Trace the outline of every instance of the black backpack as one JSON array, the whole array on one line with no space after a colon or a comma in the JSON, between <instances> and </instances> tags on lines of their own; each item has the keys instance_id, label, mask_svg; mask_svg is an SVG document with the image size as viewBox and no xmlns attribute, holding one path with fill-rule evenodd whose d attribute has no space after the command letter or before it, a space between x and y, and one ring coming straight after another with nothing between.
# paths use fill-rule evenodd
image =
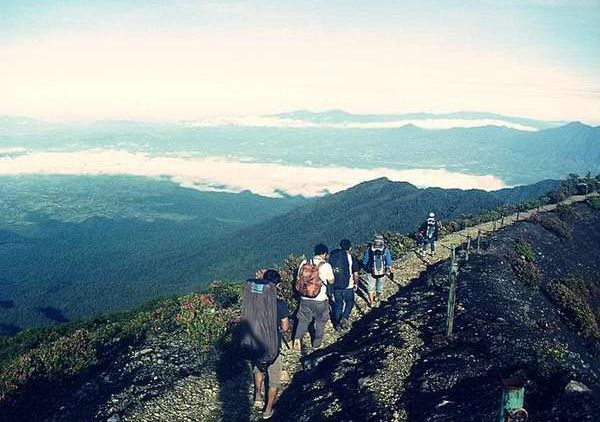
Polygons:
<instances>
[{"instance_id":1,"label":"black backpack","mask_svg":"<svg viewBox=\"0 0 600 422\"><path fill-rule=\"evenodd\" d=\"M249 280L245 283L241 309L241 319L239 328L240 346L243 357L250 360L256 365L263 368L271 364L277 357L279 353L277 310L277 294L275 285L265 280Z\"/></svg>"},{"instance_id":2,"label":"black backpack","mask_svg":"<svg viewBox=\"0 0 600 422\"><path fill-rule=\"evenodd\" d=\"M331 252L329 258L329 262L332 267L335 279L334 278L333 289L344 289L348 288L349 284L350 277L351 277L348 259L347 252L341 249L336 249Z\"/></svg>"}]
</instances>

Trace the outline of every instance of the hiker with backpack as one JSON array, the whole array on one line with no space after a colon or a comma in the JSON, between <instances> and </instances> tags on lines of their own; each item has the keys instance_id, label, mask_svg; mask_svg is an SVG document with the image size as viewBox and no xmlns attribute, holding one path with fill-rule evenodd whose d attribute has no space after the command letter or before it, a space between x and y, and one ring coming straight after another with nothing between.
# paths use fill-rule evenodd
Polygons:
<instances>
[{"instance_id":1,"label":"hiker with backpack","mask_svg":"<svg viewBox=\"0 0 600 422\"><path fill-rule=\"evenodd\" d=\"M329 257L329 262L332 267L334 275L333 292L333 324L335 329L347 329L349 326L348 320L354 305L354 295L358 285L359 269L359 263L351 254L352 245L349 239L342 239L339 244L339 248L332 251Z\"/></svg>"},{"instance_id":2,"label":"hiker with backpack","mask_svg":"<svg viewBox=\"0 0 600 422\"><path fill-rule=\"evenodd\" d=\"M367 289L369 296L370 306L374 306L380 303L384 285L384 280L386 276L393 277L393 272L392 265L393 263L391 254L385 243L384 239L382 235L375 235L373 240L369 245L363 256L362 265L368 275Z\"/></svg>"},{"instance_id":3,"label":"hiker with backpack","mask_svg":"<svg viewBox=\"0 0 600 422\"><path fill-rule=\"evenodd\" d=\"M431 212L430 211L429 216L425 222L420 226L419 232L422 234L423 242L422 244L423 252L426 252L428 243L430 246L430 253L432 256L435 255L436 249L436 243L439 238L439 231L441 227L440 223L435 219L435 213Z\"/></svg>"},{"instance_id":4,"label":"hiker with backpack","mask_svg":"<svg viewBox=\"0 0 600 422\"><path fill-rule=\"evenodd\" d=\"M273 406L280 388L283 368L283 357L280 351L284 332L289 331L289 310L286 302L278 297L281 280L280 274L276 270L270 269L263 272L259 271L257 275L263 277L249 280L245 283L242 303L240 329L240 347L242 352L251 363L255 389L254 400L254 407L263 410L262 419L270 419L273 414ZM262 392L263 386L266 394L266 405L263 399Z\"/></svg>"},{"instance_id":5,"label":"hiker with backpack","mask_svg":"<svg viewBox=\"0 0 600 422\"><path fill-rule=\"evenodd\" d=\"M296 284L296 289L300 295L300 302L296 316L297 320L295 334L293 344L294 349L300 350L301 346L301 341L308 329L310 323L314 321L314 336L312 340L312 346L315 350L320 347L323 341L325 325L329 318L329 304L327 290L327 285L333 283L334 279L333 269L327 260L329 250L325 244L317 244L314 249L314 258L303 260L299 266Z\"/></svg>"}]
</instances>

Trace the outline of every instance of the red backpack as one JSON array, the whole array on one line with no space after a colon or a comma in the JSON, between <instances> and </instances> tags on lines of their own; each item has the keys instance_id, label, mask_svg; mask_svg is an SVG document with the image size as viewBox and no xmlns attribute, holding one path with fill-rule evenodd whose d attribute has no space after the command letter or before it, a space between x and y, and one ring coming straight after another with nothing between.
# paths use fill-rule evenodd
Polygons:
<instances>
[{"instance_id":1,"label":"red backpack","mask_svg":"<svg viewBox=\"0 0 600 422\"><path fill-rule=\"evenodd\" d=\"M309 259L300 268L298 274L296 284L296 289L300 294L301 296L309 298L315 298L320 293L323 283L319 276L319 269L321 265L325 263L324 260L315 265L314 259Z\"/></svg>"}]
</instances>

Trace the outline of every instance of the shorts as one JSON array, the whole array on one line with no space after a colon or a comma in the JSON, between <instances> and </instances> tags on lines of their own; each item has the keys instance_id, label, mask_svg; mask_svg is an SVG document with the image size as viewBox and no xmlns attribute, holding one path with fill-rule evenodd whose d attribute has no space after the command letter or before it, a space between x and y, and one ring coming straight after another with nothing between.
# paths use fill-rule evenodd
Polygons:
<instances>
[{"instance_id":1,"label":"shorts","mask_svg":"<svg viewBox=\"0 0 600 422\"><path fill-rule=\"evenodd\" d=\"M283 366L283 356L280 352L275 361L268 366L267 371L267 384L268 388L273 388L280 389L282 384L281 382L281 378ZM252 373L256 374L261 372L259 368L254 364L252 364Z\"/></svg>"},{"instance_id":2,"label":"shorts","mask_svg":"<svg viewBox=\"0 0 600 422\"><path fill-rule=\"evenodd\" d=\"M386 276L376 277L378 278L375 277L370 274L368 274L367 285L367 290L369 293L376 292L380 294L383 292L384 280Z\"/></svg>"}]
</instances>

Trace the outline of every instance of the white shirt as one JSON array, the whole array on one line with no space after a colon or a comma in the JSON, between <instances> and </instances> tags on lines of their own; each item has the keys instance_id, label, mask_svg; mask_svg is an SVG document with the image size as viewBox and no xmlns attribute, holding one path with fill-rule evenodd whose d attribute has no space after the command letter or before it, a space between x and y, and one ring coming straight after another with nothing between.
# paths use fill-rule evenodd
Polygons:
<instances>
[{"instance_id":1,"label":"white shirt","mask_svg":"<svg viewBox=\"0 0 600 422\"><path fill-rule=\"evenodd\" d=\"M325 261L319 256L316 256L312 259L317 266L320 262L326 262L319 267L319 277L323 283L320 291L318 295L314 298L310 298L303 296L300 298L304 300L321 301L328 301L327 293L327 289L326 284L333 283L334 279L334 275L333 270L330 264ZM309 260L303 260L298 268L300 272L301 267Z\"/></svg>"},{"instance_id":2,"label":"white shirt","mask_svg":"<svg viewBox=\"0 0 600 422\"><path fill-rule=\"evenodd\" d=\"M349 272L350 274L349 279L349 283L347 288L353 288L354 286L354 279L352 270L353 262L353 258L351 254L347 252L346 253L348 258Z\"/></svg>"}]
</instances>

